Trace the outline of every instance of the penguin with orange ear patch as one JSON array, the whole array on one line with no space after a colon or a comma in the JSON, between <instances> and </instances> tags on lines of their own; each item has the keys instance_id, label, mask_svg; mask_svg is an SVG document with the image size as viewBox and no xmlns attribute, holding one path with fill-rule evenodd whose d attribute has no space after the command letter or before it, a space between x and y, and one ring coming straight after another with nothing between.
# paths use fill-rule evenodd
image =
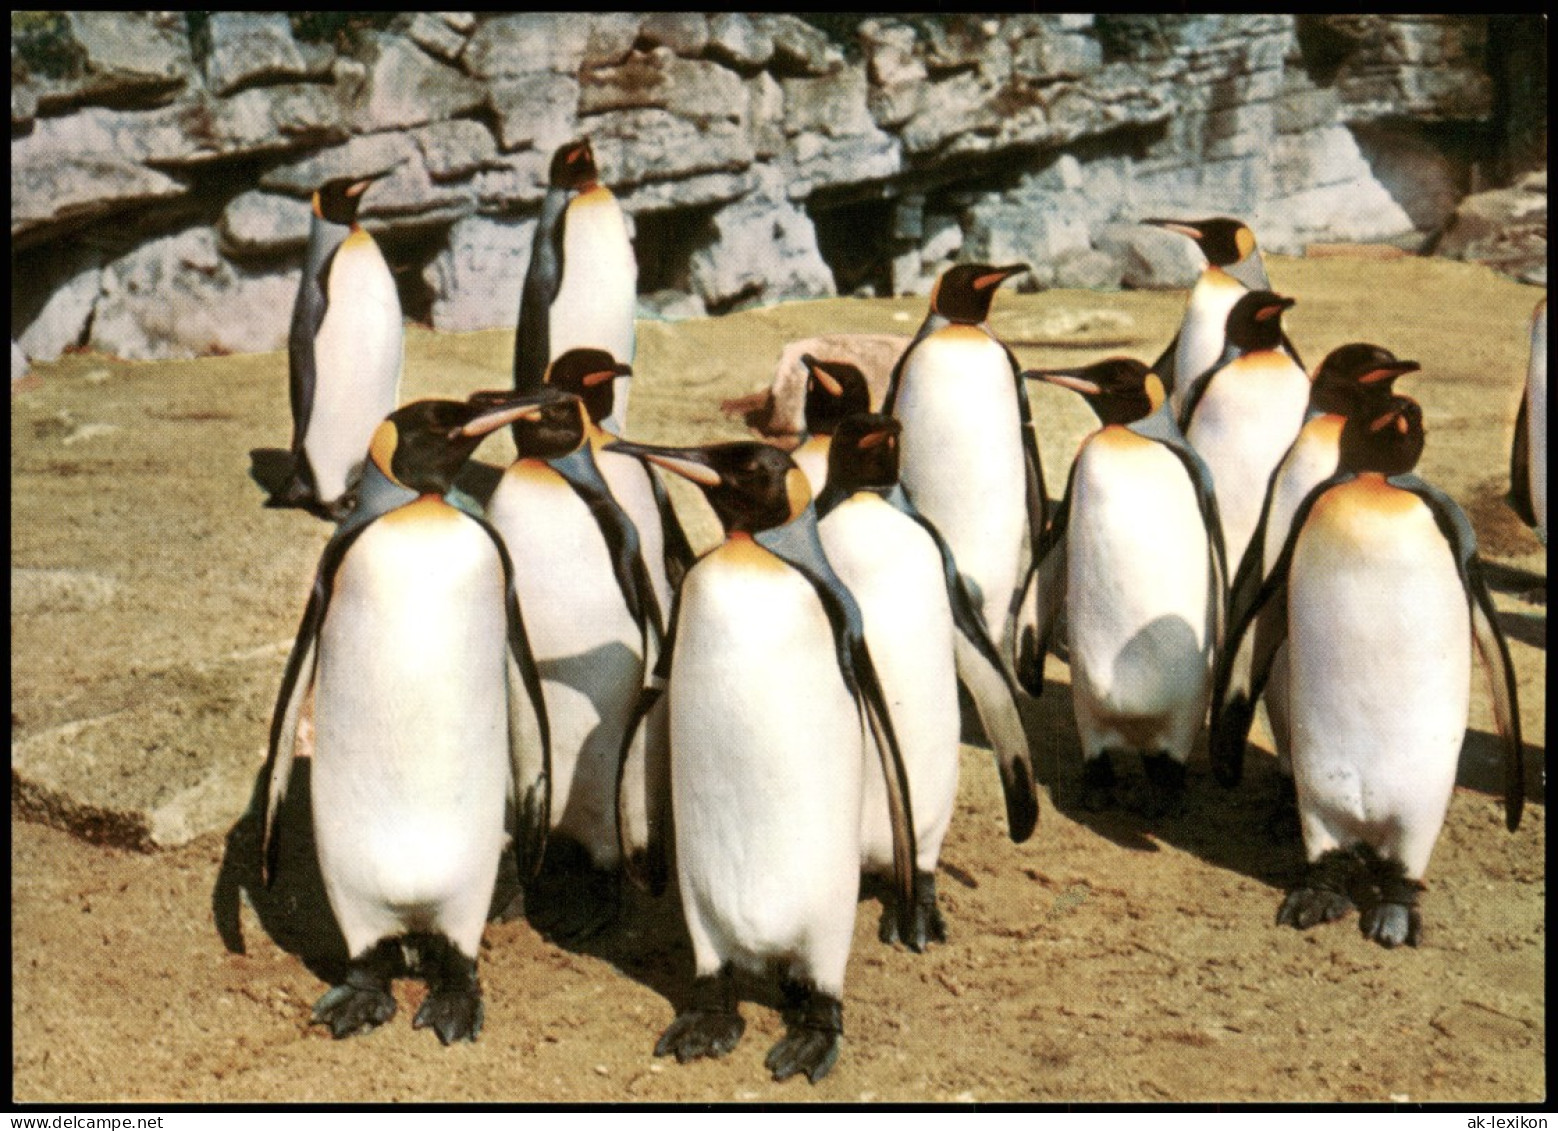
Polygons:
<instances>
[{"instance_id":1,"label":"penguin with orange ear patch","mask_svg":"<svg viewBox=\"0 0 1558 1131\"><path fill-rule=\"evenodd\" d=\"M310 235L289 333L289 391L293 423L291 477L266 503L274 507L303 507L339 522L354 504L352 489L363 463L363 455L380 422L397 406L404 339L397 285L375 241L355 220L362 195L387 171L362 179L339 178L322 185L313 195Z\"/></svg>"},{"instance_id":2,"label":"penguin with orange ear patch","mask_svg":"<svg viewBox=\"0 0 1558 1131\"><path fill-rule=\"evenodd\" d=\"M726 540L699 560L684 579L668 648L656 677L664 696L652 691L641 708L668 713L670 794L678 885L696 965L691 997L656 1043L656 1054L687 1060L730 1053L744 1031L733 978L736 965L757 972L779 967L787 1032L764 1061L776 1080L803 1073L814 1083L829 1071L839 1054L842 1031L842 993L859 892L862 773L868 726L885 782L893 847L894 886L904 937L911 932L916 851L908 781L892 717L866 640L859 606L823 554L807 479L786 453L767 444L742 442L687 448L615 444L699 485L724 528ZM623 849L634 877L650 885L663 882L668 854L662 838ZM623 822L624 834L663 838L668 821ZM628 765L623 780L637 780L643 771Z\"/></svg>"},{"instance_id":3,"label":"penguin with orange ear patch","mask_svg":"<svg viewBox=\"0 0 1558 1131\"><path fill-rule=\"evenodd\" d=\"M995 292L1002 282L1029 269L1024 265L959 264L945 271L932 291L929 313L892 374L882 411L902 422L901 475L903 486L916 508L935 525L951 548L960 572L973 588L992 639L1003 641L1011 614L1025 535L1034 554L1046 524L1048 504L1030 406L1015 355L990 331L987 320Z\"/></svg>"},{"instance_id":4,"label":"penguin with orange ear patch","mask_svg":"<svg viewBox=\"0 0 1558 1131\"><path fill-rule=\"evenodd\" d=\"M1233 306L1246 292L1272 290L1253 231L1240 221L1223 216L1191 221L1154 218L1140 222L1182 235L1194 241L1208 262L1190 293L1180 330L1152 367L1166 386L1175 415L1183 421L1183 404L1199 377L1221 360L1226 340L1226 319ZM1284 337L1281 345L1301 367L1302 362L1291 343Z\"/></svg>"},{"instance_id":5,"label":"penguin with orange ear patch","mask_svg":"<svg viewBox=\"0 0 1558 1131\"><path fill-rule=\"evenodd\" d=\"M808 373L804 409L805 432L801 443L790 455L807 476L814 497L821 495L828 478L829 451L833 435L842 421L854 415L869 412L871 391L864 375L858 366L846 361L821 360L807 353L800 358Z\"/></svg>"},{"instance_id":6,"label":"penguin with orange ear patch","mask_svg":"<svg viewBox=\"0 0 1558 1131\"><path fill-rule=\"evenodd\" d=\"M532 393L543 383L549 364L574 347L602 348L623 364L632 365L636 343L637 263L623 213L614 195L601 182L589 138L580 138L560 146L554 153L549 172L549 185L533 237L531 257L522 289L514 352L514 387L520 393ZM629 386L626 376L618 378L613 412L606 422L607 430L622 434L627 417Z\"/></svg>"},{"instance_id":7,"label":"penguin with orange ear patch","mask_svg":"<svg viewBox=\"0 0 1558 1131\"><path fill-rule=\"evenodd\" d=\"M413 1024L433 1027L443 1043L477 1038L484 1016L476 963L506 835L506 798L513 797L517 811L514 841L522 881L534 876L544 850L548 823L549 737L545 707L502 538L492 527L447 503L443 496L484 436L535 410L531 400L510 396L479 402L419 401L390 413L374 433L356 507L326 545L278 697L267 760L262 872L270 884L278 858L276 817L289 783L298 723L311 689L314 694L315 743L310 780L313 830L327 898L347 943L347 977L318 1000L312 1017L340 1038L373 1029L395 1014L390 980L402 971L403 942L416 952L430 991Z\"/></svg>"},{"instance_id":8,"label":"penguin with orange ear patch","mask_svg":"<svg viewBox=\"0 0 1558 1131\"><path fill-rule=\"evenodd\" d=\"M1213 704L1211 750L1214 763L1238 756L1247 738L1248 714L1230 721L1226 708L1233 656L1244 633L1256 631L1249 699L1258 698L1279 645L1288 644L1293 773L1308 867L1279 910L1276 921L1302 929L1343 916L1363 899L1362 931L1383 946L1416 945L1422 936L1418 900L1427 866L1450 801L1467 723L1471 651L1476 650L1489 678L1494 716L1505 746L1505 816L1508 829L1517 829L1524 799L1523 754L1514 674L1467 518L1451 498L1412 474L1424 443L1421 408L1411 399L1395 395L1382 413L1350 415L1341 433L1339 471L1310 491L1296 511L1280 555L1252 603L1234 626L1218 665Z\"/></svg>"},{"instance_id":9,"label":"penguin with orange ear patch","mask_svg":"<svg viewBox=\"0 0 1558 1131\"><path fill-rule=\"evenodd\" d=\"M1179 433L1158 378L1134 358L1112 358L1083 368L1025 373L1081 394L1098 415L1103 426L1084 440L1040 554L1030 570L1018 621L1016 668L1031 694L1041 694L1048 639L1065 601L1074 710L1083 747L1082 805L1101 809L1113 801L1113 753L1140 752L1147 779L1146 815L1154 817L1178 812L1183 802L1186 763L1203 718L1210 689L1212 658L1219 638L1227 571L1217 502L1209 469Z\"/></svg>"}]
</instances>

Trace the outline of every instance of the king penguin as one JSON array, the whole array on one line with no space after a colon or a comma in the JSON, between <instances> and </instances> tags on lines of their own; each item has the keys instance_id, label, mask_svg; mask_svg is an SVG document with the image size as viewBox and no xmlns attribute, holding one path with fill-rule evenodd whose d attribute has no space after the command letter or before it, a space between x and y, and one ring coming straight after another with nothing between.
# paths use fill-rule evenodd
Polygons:
<instances>
[{"instance_id":1,"label":"king penguin","mask_svg":"<svg viewBox=\"0 0 1558 1131\"><path fill-rule=\"evenodd\" d=\"M636 879L652 888L664 882L666 824L674 823L676 876L696 967L691 998L656 1043L656 1056L673 1054L681 1061L729 1053L745 1029L738 1009L733 970L779 967L787 1031L764 1061L777 1081L802 1072L814 1083L836 1063L842 1034L842 993L860 883L860 833L866 724L885 778L894 846L894 885L902 937L911 933L916 847L907 776L887 702L863 632L861 610L823 553L806 476L782 450L753 441L670 449L622 442L616 448L637 452L700 486L727 534L724 542L700 558L684 579L669 643L641 711L668 713L671 819L649 823L650 841L625 852Z\"/></svg>"},{"instance_id":2,"label":"king penguin","mask_svg":"<svg viewBox=\"0 0 1558 1131\"><path fill-rule=\"evenodd\" d=\"M1208 260L1190 293L1179 331L1152 368L1168 390L1174 413L1183 421L1183 406L1198 377L1218 363L1224 350L1227 317L1235 302L1246 292L1272 290L1254 233L1243 222L1224 216L1192 221L1150 218L1141 222L1188 237ZM1283 347L1301 367L1297 352L1284 337Z\"/></svg>"},{"instance_id":3,"label":"king penguin","mask_svg":"<svg viewBox=\"0 0 1558 1131\"><path fill-rule=\"evenodd\" d=\"M1341 431L1347 419L1356 414L1372 419L1389 407L1396 379L1421 368L1416 361L1402 360L1383 347L1362 342L1345 344L1329 353L1315 372L1303 426L1269 480L1258 524L1234 576L1229 602L1228 623L1236 621L1254 598L1280 552L1297 506L1317 484L1334 474L1339 464ZM1264 697L1280 771L1289 777L1286 649L1280 649L1274 657ZM1237 784L1241 767L1230 763L1213 767L1225 785ZM1254 707L1236 695L1228 707L1228 718ZM1239 668L1246 671L1252 638L1247 634Z\"/></svg>"},{"instance_id":4,"label":"king penguin","mask_svg":"<svg viewBox=\"0 0 1558 1131\"><path fill-rule=\"evenodd\" d=\"M1025 530L1033 553L1045 526L1048 504L1030 407L1017 360L986 324L994 293L1003 281L1028 269L1025 265L960 264L945 271L931 293L929 313L892 373L882 411L902 421L901 476L904 489L920 512L933 522L951 548L960 571L973 588L992 639L1003 641L1017 584Z\"/></svg>"},{"instance_id":5,"label":"king penguin","mask_svg":"<svg viewBox=\"0 0 1558 1131\"><path fill-rule=\"evenodd\" d=\"M396 1011L390 987L405 942L416 949L430 990L413 1026L432 1026L444 1044L477 1038L484 1016L476 961L505 840L506 797L516 804L514 842L522 881L534 875L545 847L548 806L548 726L536 669L513 588L510 563L498 532L443 500L456 474L486 434L536 410L525 398L485 402L418 401L392 412L373 434L357 506L327 543L285 672L271 731L262 869L269 884L278 856L275 819L288 787L299 718L312 688L316 737L311 776L312 824L327 898L346 941L350 963L346 978L317 1001L312 1017L340 1038L384 1024Z\"/></svg>"},{"instance_id":6,"label":"king penguin","mask_svg":"<svg viewBox=\"0 0 1558 1131\"><path fill-rule=\"evenodd\" d=\"M912 506L898 482L898 421L880 414L860 413L838 422L830 446L826 485L817 501L818 529L826 556L860 606L865 632L900 739L914 807L917 845L913 934L900 940L895 909L884 909L879 934L884 942L901 941L915 952L946 939L945 921L936 900L935 870L956 802L960 752L959 677L968 688L994 750L1005 797L1010 838L1020 844L1031 835L1039 812L1028 744L1016 700L1016 689L939 533ZM861 829L862 867L870 874L891 875L893 845L885 787L880 768L867 757Z\"/></svg>"},{"instance_id":7,"label":"king penguin","mask_svg":"<svg viewBox=\"0 0 1558 1131\"><path fill-rule=\"evenodd\" d=\"M554 152L549 171L549 183L533 238L531 256L522 290L515 343L514 386L521 393L533 392L544 380L549 364L573 347L603 348L621 363L632 365L636 341L637 263L622 209L612 192L601 184L590 140L583 138L565 143ZM609 431L624 434L628 408L629 387L625 376L618 379L614 410L606 425Z\"/></svg>"},{"instance_id":8,"label":"king penguin","mask_svg":"<svg viewBox=\"0 0 1558 1131\"><path fill-rule=\"evenodd\" d=\"M561 386L610 389L615 366L592 366L584 351L570 351L552 367L563 367L563 379L535 393L540 415L518 420L514 426L516 457L487 501L487 518L503 537L514 568L514 585L541 680L551 732L551 806L553 857L540 885L526 893L532 922L563 942L576 942L595 934L617 918L619 864L616 819L618 763L640 689L657 656L665 625L637 526L618 502L597 464L589 438L590 424L584 402ZM581 849L589 865L569 867L573 848ZM590 372L575 371L576 361Z\"/></svg>"},{"instance_id":9,"label":"king penguin","mask_svg":"<svg viewBox=\"0 0 1558 1131\"><path fill-rule=\"evenodd\" d=\"M1115 781L1111 755L1131 751L1141 754L1147 784L1144 811L1151 818L1181 811L1188 758L1201 726L1210 693L1213 657L1220 635L1227 567L1212 473L1179 432L1161 382L1142 362L1115 357L1078 369L1031 371L1027 374L1082 394L1103 425L1083 441L1040 554L1030 570L1019 615L1017 670L1032 695L1041 694L1048 641L1064 602L1068 631L1073 707L1083 750L1082 804L1099 810L1112 802Z\"/></svg>"},{"instance_id":10,"label":"king penguin","mask_svg":"<svg viewBox=\"0 0 1558 1131\"><path fill-rule=\"evenodd\" d=\"M829 451L833 436L839 424L848 417L870 411L870 390L864 375L858 366L846 361L820 360L808 353L800 358L807 372L804 418L805 431L800 444L790 455L806 475L813 497L820 496L827 482L829 465Z\"/></svg>"},{"instance_id":11,"label":"king penguin","mask_svg":"<svg viewBox=\"0 0 1558 1131\"><path fill-rule=\"evenodd\" d=\"M1547 398L1547 305L1545 297L1537 306L1533 317L1530 338L1531 345L1526 386L1518 413L1511 449L1511 505L1522 520L1533 529L1542 545L1546 545L1547 523L1545 482L1546 478Z\"/></svg>"},{"instance_id":12,"label":"king penguin","mask_svg":"<svg viewBox=\"0 0 1558 1131\"><path fill-rule=\"evenodd\" d=\"M1281 346L1283 335L1281 317L1295 301L1268 291L1252 291L1237 300L1227 318L1227 343L1222 361L1200 380L1183 406L1179 423L1186 438L1212 471L1228 559L1240 563L1255 529L1272 472L1292 444L1302 426L1310 394L1310 377Z\"/></svg>"},{"instance_id":13,"label":"king penguin","mask_svg":"<svg viewBox=\"0 0 1558 1131\"><path fill-rule=\"evenodd\" d=\"M361 196L385 172L364 179L331 179L313 194L310 234L288 338L293 470L287 484L273 495L267 505L310 509L339 522L353 507L352 489L375 429L398 403L403 347L401 308L395 281L376 242L356 221Z\"/></svg>"},{"instance_id":14,"label":"king penguin","mask_svg":"<svg viewBox=\"0 0 1558 1131\"><path fill-rule=\"evenodd\" d=\"M1421 408L1409 398L1394 395L1383 413L1349 415L1341 433L1338 471L1311 490L1296 511L1279 558L1229 636L1230 646L1219 660L1213 704L1212 749L1214 764L1242 751L1248 727L1229 727L1222 717L1230 684L1232 650L1253 625L1256 632L1249 698L1258 697L1278 646L1288 643L1293 770L1307 865L1303 879L1281 904L1276 922L1302 928L1339 918L1354 907L1354 892L1365 902L1359 924L1367 937L1387 947L1420 942L1422 880L1450 801L1468 718L1471 652L1474 646L1490 680L1494 716L1505 747L1505 818L1510 831L1517 829L1524 800L1524 769L1514 671L1466 516L1450 497L1412 474L1425 442Z\"/></svg>"}]
</instances>

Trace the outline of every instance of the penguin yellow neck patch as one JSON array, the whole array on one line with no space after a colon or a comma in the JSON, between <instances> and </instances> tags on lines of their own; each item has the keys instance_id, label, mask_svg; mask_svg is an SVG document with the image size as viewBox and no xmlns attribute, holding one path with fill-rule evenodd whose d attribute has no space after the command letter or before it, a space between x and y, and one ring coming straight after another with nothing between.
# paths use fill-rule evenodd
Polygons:
<instances>
[{"instance_id":1,"label":"penguin yellow neck patch","mask_svg":"<svg viewBox=\"0 0 1558 1131\"><path fill-rule=\"evenodd\" d=\"M798 469L792 469L786 473L786 487L791 519L798 517L810 502L812 497L808 480L803 472Z\"/></svg>"}]
</instances>

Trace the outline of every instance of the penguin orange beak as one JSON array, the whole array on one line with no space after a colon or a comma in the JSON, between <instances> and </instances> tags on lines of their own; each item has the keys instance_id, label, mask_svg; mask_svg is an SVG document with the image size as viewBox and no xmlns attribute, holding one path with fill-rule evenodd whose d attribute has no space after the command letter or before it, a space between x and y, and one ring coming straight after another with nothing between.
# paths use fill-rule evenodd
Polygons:
<instances>
[{"instance_id":1,"label":"penguin orange beak","mask_svg":"<svg viewBox=\"0 0 1558 1131\"><path fill-rule=\"evenodd\" d=\"M719 486L722 481L719 472L709 464L699 450L648 445L619 440L605 445L605 451L616 451L643 458L702 487L710 488Z\"/></svg>"},{"instance_id":2,"label":"penguin orange beak","mask_svg":"<svg viewBox=\"0 0 1558 1131\"><path fill-rule=\"evenodd\" d=\"M1150 218L1139 221L1143 224L1158 227L1165 230L1178 233L1198 242L1202 239L1203 234L1201 230L1191 225L1178 221L1160 218Z\"/></svg>"},{"instance_id":3,"label":"penguin orange beak","mask_svg":"<svg viewBox=\"0 0 1558 1131\"><path fill-rule=\"evenodd\" d=\"M1277 301L1261 308L1254 313L1254 318L1259 321L1266 321L1278 316L1284 311L1295 305L1296 300L1290 297L1279 297Z\"/></svg>"},{"instance_id":4,"label":"penguin orange beak","mask_svg":"<svg viewBox=\"0 0 1558 1131\"><path fill-rule=\"evenodd\" d=\"M480 391L469 398L467 404L479 410L479 414L458 428L451 430L450 438L483 436L520 420L538 420L542 411L542 398L534 395L520 397Z\"/></svg>"},{"instance_id":5,"label":"penguin orange beak","mask_svg":"<svg viewBox=\"0 0 1558 1131\"><path fill-rule=\"evenodd\" d=\"M582 384L586 387L595 387L619 377L632 377L632 369L630 365L620 363L614 366L591 373L582 378Z\"/></svg>"},{"instance_id":6,"label":"penguin orange beak","mask_svg":"<svg viewBox=\"0 0 1558 1131\"><path fill-rule=\"evenodd\" d=\"M1015 264L996 268L990 272L975 278L972 284L975 289L981 291L995 288L1011 277L1029 271L1029 266L1025 264Z\"/></svg>"},{"instance_id":7,"label":"penguin orange beak","mask_svg":"<svg viewBox=\"0 0 1558 1131\"><path fill-rule=\"evenodd\" d=\"M1399 360L1391 364L1381 366L1362 375L1357 379L1360 384L1369 385L1391 380L1410 372L1419 371L1421 367L1416 361L1404 360Z\"/></svg>"},{"instance_id":8,"label":"penguin orange beak","mask_svg":"<svg viewBox=\"0 0 1558 1131\"><path fill-rule=\"evenodd\" d=\"M1082 371L1074 369L1062 370L1027 370L1021 375L1026 379L1038 379L1076 392L1089 397L1102 394L1102 388L1094 382L1088 380L1081 375Z\"/></svg>"}]
</instances>

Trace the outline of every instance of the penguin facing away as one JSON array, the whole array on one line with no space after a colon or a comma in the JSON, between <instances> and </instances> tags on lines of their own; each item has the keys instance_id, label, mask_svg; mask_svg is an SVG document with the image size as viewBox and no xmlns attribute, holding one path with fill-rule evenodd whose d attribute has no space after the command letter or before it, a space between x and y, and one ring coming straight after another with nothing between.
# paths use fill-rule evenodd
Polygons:
<instances>
[{"instance_id":1,"label":"penguin facing away","mask_svg":"<svg viewBox=\"0 0 1558 1131\"><path fill-rule=\"evenodd\" d=\"M840 360L822 360L805 353L800 359L807 373L804 413L805 430L801 443L790 455L806 475L813 497L819 497L828 481L829 449L834 433L844 419L870 410L870 389L863 372L853 363Z\"/></svg>"},{"instance_id":2,"label":"penguin facing away","mask_svg":"<svg viewBox=\"0 0 1558 1131\"><path fill-rule=\"evenodd\" d=\"M1225 718L1233 646L1254 626L1256 635L1249 699L1258 697L1278 646L1288 644L1293 769L1307 862L1303 880L1284 900L1276 920L1302 929L1341 917L1354 907L1354 891L1366 902L1359 922L1365 935L1387 947L1420 942L1422 879L1449 804L1466 726L1473 645L1489 678L1495 719L1505 747L1505 816L1508 829L1517 829L1524 800L1523 754L1514 672L1466 517L1451 498L1412 474L1425 440L1420 407L1409 398L1396 396L1379 416L1350 415L1342 431L1338 472L1314 488L1297 509L1278 560L1230 635L1230 647L1219 660L1213 703L1212 752L1214 763L1245 743L1248 723L1231 727Z\"/></svg>"},{"instance_id":3,"label":"penguin facing away","mask_svg":"<svg viewBox=\"0 0 1558 1131\"><path fill-rule=\"evenodd\" d=\"M1330 352L1314 373L1304 424L1268 482L1259 522L1236 572L1229 597L1228 624L1234 624L1252 602L1286 540L1292 517L1299 504L1317 484L1333 475L1338 467L1341 431L1347 419L1356 414L1372 420L1390 407L1395 380L1420 368L1417 362L1399 359L1386 348L1362 342L1346 344ZM1264 697L1280 769L1284 775L1289 775L1286 650L1282 648L1274 655ZM1228 708L1230 718L1253 706L1242 697L1247 688L1234 686ZM1237 784L1241 766L1221 762L1213 767L1223 784ZM1247 633L1237 671L1247 676L1252 635Z\"/></svg>"},{"instance_id":4,"label":"penguin facing away","mask_svg":"<svg viewBox=\"0 0 1558 1131\"><path fill-rule=\"evenodd\" d=\"M1179 332L1152 367L1168 391L1173 410L1183 427L1183 405L1199 377L1219 362L1223 354L1227 317L1234 304L1247 291L1271 291L1271 285L1253 231L1242 222L1225 216L1192 221L1152 218L1140 222L1191 238L1208 262L1191 291ZM1281 345L1301 367L1302 361L1285 336Z\"/></svg>"},{"instance_id":5,"label":"penguin facing away","mask_svg":"<svg viewBox=\"0 0 1558 1131\"><path fill-rule=\"evenodd\" d=\"M929 313L893 372L882 411L902 421L901 480L910 499L946 540L964 577L974 590L992 639L1003 641L1011 612L1026 529L1032 553L1047 522L1047 499L1030 406L1015 356L993 334L986 322L996 289L1007 279L1028 269L1025 265L960 264L945 271L932 291Z\"/></svg>"},{"instance_id":6,"label":"penguin facing away","mask_svg":"<svg viewBox=\"0 0 1558 1131\"><path fill-rule=\"evenodd\" d=\"M1511 449L1511 481L1510 502L1519 517L1534 530L1542 545L1546 545L1547 525L1546 492L1547 386L1547 304L1544 297L1538 304L1532 319L1530 356L1526 385L1517 417Z\"/></svg>"},{"instance_id":7,"label":"penguin facing away","mask_svg":"<svg viewBox=\"0 0 1558 1131\"><path fill-rule=\"evenodd\" d=\"M1032 371L1026 373L1083 395L1103 425L1083 441L1039 557L1030 568L1018 621L1016 669L1032 695L1041 694L1048 641L1064 601L1067 617L1073 704L1083 751L1082 804L1089 809L1103 809L1113 801L1113 753L1140 752L1148 786L1144 808L1149 818L1181 811L1186 763L1203 719L1210 691L1214 650L1220 636L1227 568L1217 501L1209 469L1178 431L1161 382L1139 360L1113 357L1079 369Z\"/></svg>"},{"instance_id":8,"label":"penguin facing away","mask_svg":"<svg viewBox=\"0 0 1558 1131\"><path fill-rule=\"evenodd\" d=\"M917 953L932 941L945 941L945 924L936 900L935 869L956 801L960 751L959 678L966 684L991 739L1005 792L1010 836L1018 844L1028 838L1037 820L1038 805L1028 744L1016 702L1016 689L944 542L932 525L916 512L898 484L898 422L880 414L859 413L838 423L830 447L827 485L817 501L818 529L826 556L860 606L865 632L902 745L916 821L917 858L913 934L900 940ZM882 771L867 758L862 819L862 867L873 873L890 873L893 849ZM900 941L894 909L885 909L878 934L886 942Z\"/></svg>"},{"instance_id":9,"label":"penguin facing away","mask_svg":"<svg viewBox=\"0 0 1558 1131\"><path fill-rule=\"evenodd\" d=\"M356 221L361 196L389 170L361 179L339 178L324 184L313 195L310 234L289 333L289 394L293 424L291 477L266 503L273 507L302 507L339 522L353 507L352 489L375 429L398 403L403 347L401 309L394 279L376 242Z\"/></svg>"},{"instance_id":10,"label":"penguin facing away","mask_svg":"<svg viewBox=\"0 0 1558 1131\"><path fill-rule=\"evenodd\" d=\"M623 213L614 195L601 182L589 138L581 138L561 145L554 153L549 172L549 183L533 238L531 256L522 289L515 343L514 386L518 392L531 393L543 383L549 364L572 347L602 348L622 363L632 365L636 343L637 264ZM604 425L613 433L624 433L630 390L625 376L617 379L614 412Z\"/></svg>"},{"instance_id":11,"label":"penguin facing away","mask_svg":"<svg viewBox=\"0 0 1558 1131\"><path fill-rule=\"evenodd\" d=\"M476 961L505 839L506 797L516 800L515 847L522 881L533 876L544 850L548 818L548 726L537 673L515 596L509 561L497 531L442 500L457 472L485 435L536 409L530 399L510 397L500 402L419 401L396 410L374 432L358 505L326 546L280 690L268 751L262 870L269 885L278 859L276 817L287 791L300 713L312 688L316 739L311 771L312 823L328 900L345 938L350 961L346 979L321 997L312 1015L338 1038L373 1029L396 1012L389 988L405 938L417 948L430 992L413 1025L433 1027L443 1043L475 1039L484 1019Z\"/></svg>"},{"instance_id":12,"label":"penguin facing away","mask_svg":"<svg viewBox=\"0 0 1558 1131\"><path fill-rule=\"evenodd\" d=\"M637 525L619 503L595 459L585 402L560 388L565 383L609 394L617 367L572 350L552 366L565 369L564 380L536 393L537 415L519 418L514 425L517 458L506 470L487 503L487 519L502 535L513 566L514 586L541 681L551 732L551 824L555 850L564 842L581 850L589 863L567 868L567 855L556 852L542 884L527 893L532 922L552 936L572 943L593 935L615 920L620 909L616 817L618 762L645 675L656 659L665 625ZM546 898L560 885L560 899Z\"/></svg>"},{"instance_id":13,"label":"penguin facing away","mask_svg":"<svg viewBox=\"0 0 1558 1131\"><path fill-rule=\"evenodd\" d=\"M679 1061L729 1053L745 1029L735 1001L734 967L757 971L779 965L788 1028L764 1062L777 1080L803 1072L815 1083L836 1063L842 1032L842 992L859 888L864 720L883 768L893 838L894 885L902 937L911 935L916 849L908 780L892 718L865 638L860 609L823 554L805 474L779 449L752 441L672 449L622 442L613 447L639 454L699 485L726 531L726 541L700 558L684 580L671 633L656 681L665 691L646 694L645 716L664 708L668 714L671 821L650 821L647 832L653 839L674 822L677 879L696 966L691 1000L660 1038L655 1055L676 1055ZM624 848L634 879L653 885L664 872L667 846L653 842ZM626 835L647 831L622 822ZM625 766L625 780L643 772Z\"/></svg>"},{"instance_id":14,"label":"penguin facing away","mask_svg":"<svg viewBox=\"0 0 1558 1131\"><path fill-rule=\"evenodd\" d=\"M1282 349L1281 316L1295 301L1268 291L1254 291L1240 297L1227 318L1227 345L1223 360L1200 380L1185 403L1180 422L1184 436L1212 472L1228 559L1240 563L1257 525L1268 481L1302 426L1311 390L1310 376Z\"/></svg>"}]
</instances>

